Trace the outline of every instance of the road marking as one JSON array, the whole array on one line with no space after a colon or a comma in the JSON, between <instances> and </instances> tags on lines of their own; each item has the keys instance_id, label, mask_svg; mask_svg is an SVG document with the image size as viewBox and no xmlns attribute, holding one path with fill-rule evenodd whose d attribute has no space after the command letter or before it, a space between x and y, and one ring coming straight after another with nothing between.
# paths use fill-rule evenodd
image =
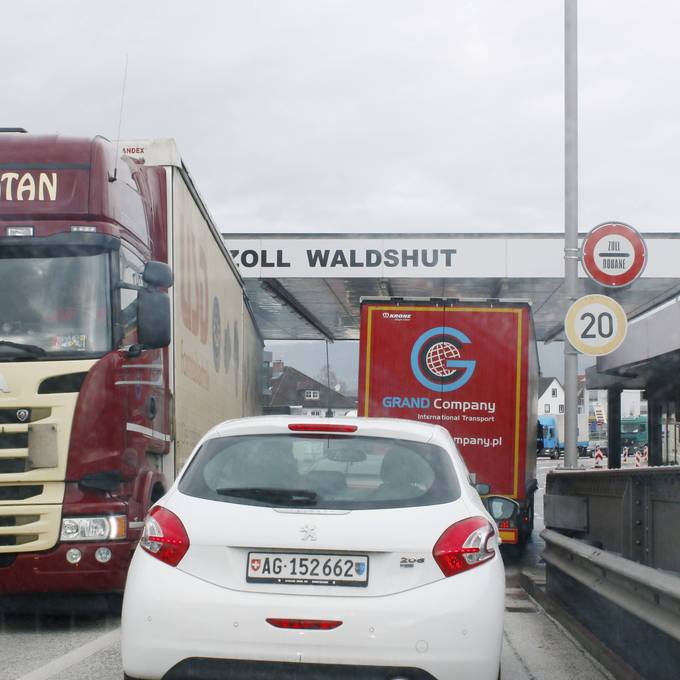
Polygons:
<instances>
[{"instance_id":1,"label":"road marking","mask_svg":"<svg viewBox=\"0 0 680 680\"><path fill-rule=\"evenodd\" d=\"M120 638L120 627L100 636L93 640L51 661L43 666L20 677L16 680L48 680L63 671L77 664L96 653L104 650L118 642Z\"/></svg>"}]
</instances>

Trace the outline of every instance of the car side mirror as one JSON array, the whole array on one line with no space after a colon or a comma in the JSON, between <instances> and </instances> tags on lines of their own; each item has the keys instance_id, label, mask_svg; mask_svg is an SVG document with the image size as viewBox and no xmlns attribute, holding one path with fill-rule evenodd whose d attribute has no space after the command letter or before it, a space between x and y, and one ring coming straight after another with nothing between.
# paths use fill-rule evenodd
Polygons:
<instances>
[{"instance_id":1,"label":"car side mirror","mask_svg":"<svg viewBox=\"0 0 680 680\"><path fill-rule=\"evenodd\" d=\"M170 299L167 293L155 290L139 289L137 303L138 329L139 344L146 349L153 349L167 347L171 340L171 328Z\"/></svg>"},{"instance_id":2,"label":"car side mirror","mask_svg":"<svg viewBox=\"0 0 680 680\"><path fill-rule=\"evenodd\" d=\"M485 483L476 483L475 487L480 496L485 496L491 493L491 487L489 484Z\"/></svg>"},{"instance_id":3,"label":"car side mirror","mask_svg":"<svg viewBox=\"0 0 680 680\"><path fill-rule=\"evenodd\" d=\"M145 284L152 287L161 288L168 288L172 287L174 280L172 269L166 264L159 261L151 260L146 263L142 277Z\"/></svg>"}]
</instances>

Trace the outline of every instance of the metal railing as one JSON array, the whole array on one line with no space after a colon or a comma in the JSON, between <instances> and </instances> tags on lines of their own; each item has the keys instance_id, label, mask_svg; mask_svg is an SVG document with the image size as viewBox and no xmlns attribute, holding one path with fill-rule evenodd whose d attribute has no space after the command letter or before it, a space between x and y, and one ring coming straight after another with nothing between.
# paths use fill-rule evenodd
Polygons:
<instances>
[{"instance_id":1,"label":"metal railing","mask_svg":"<svg viewBox=\"0 0 680 680\"><path fill-rule=\"evenodd\" d=\"M680 466L617 470L559 471L548 474L545 501L545 529L541 535L546 544L543 558L546 564L547 595L583 624L607 647L642 677L657 680L677 680L680 666L680 514Z\"/></svg>"},{"instance_id":2,"label":"metal railing","mask_svg":"<svg viewBox=\"0 0 680 680\"><path fill-rule=\"evenodd\" d=\"M591 545L619 555L627 559L658 569L680 573L680 466L600 471L563 471L550 473L547 478L545 502L545 525Z\"/></svg>"}]
</instances>

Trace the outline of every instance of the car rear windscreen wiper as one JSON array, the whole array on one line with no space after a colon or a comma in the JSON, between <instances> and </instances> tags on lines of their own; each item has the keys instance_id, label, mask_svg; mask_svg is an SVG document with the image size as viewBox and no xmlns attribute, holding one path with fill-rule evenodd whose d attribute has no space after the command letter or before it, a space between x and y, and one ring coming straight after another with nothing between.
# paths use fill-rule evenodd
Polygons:
<instances>
[{"instance_id":1,"label":"car rear windscreen wiper","mask_svg":"<svg viewBox=\"0 0 680 680\"><path fill-rule=\"evenodd\" d=\"M278 503L289 503L297 505L315 505L318 499L318 493L302 489L273 488L261 487L228 487L226 488L219 488L215 491L221 495Z\"/></svg>"},{"instance_id":2,"label":"car rear windscreen wiper","mask_svg":"<svg viewBox=\"0 0 680 680\"><path fill-rule=\"evenodd\" d=\"M0 340L0 347L4 346L23 351L35 356L46 356L47 354L46 350L40 346L28 344L14 342L6 340Z\"/></svg>"}]
</instances>

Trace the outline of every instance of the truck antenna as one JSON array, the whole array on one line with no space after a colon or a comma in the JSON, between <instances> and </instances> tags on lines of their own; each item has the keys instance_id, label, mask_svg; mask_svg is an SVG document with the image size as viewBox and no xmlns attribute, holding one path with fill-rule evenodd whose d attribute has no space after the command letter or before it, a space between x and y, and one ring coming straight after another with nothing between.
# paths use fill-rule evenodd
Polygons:
<instances>
[{"instance_id":1,"label":"truck antenna","mask_svg":"<svg viewBox=\"0 0 680 680\"><path fill-rule=\"evenodd\" d=\"M118 128L116 139L115 163L113 176L108 180L112 182L117 180L117 166L119 154L119 147L123 113L125 92L126 88L128 65L128 54L126 53L121 95L119 115Z\"/></svg>"}]
</instances>

